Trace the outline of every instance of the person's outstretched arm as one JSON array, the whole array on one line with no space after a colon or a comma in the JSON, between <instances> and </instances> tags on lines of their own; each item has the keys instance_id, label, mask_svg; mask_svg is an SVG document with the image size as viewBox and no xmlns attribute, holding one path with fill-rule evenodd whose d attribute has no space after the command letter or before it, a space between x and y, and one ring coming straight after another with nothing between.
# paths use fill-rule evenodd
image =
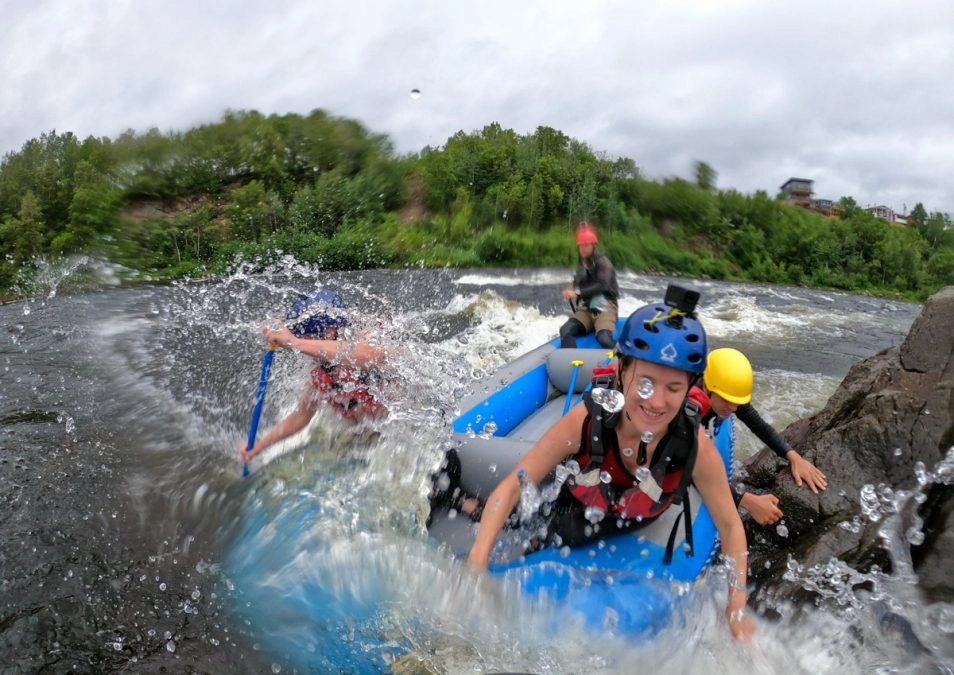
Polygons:
<instances>
[{"instance_id":1,"label":"person's outstretched arm","mask_svg":"<svg viewBox=\"0 0 954 675\"><path fill-rule=\"evenodd\" d=\"M758 495L747 492L742 492L739 498L738 505L750 513L757 523L761 525L770 525L779 521L784 514L779 506L779 500L775 495L771 494Z\"/></svg>"},{"instance_id":2,"label":"person's outstretched arm","mask_svg":"<svg viewBox=\"0 0 954 675\"><path fill-rule=\"evenodd\" d=\"M352 364L358 367L362 367L384 360L386 353L382 347L364 341L350 342L343 340L327 340L304 338L300 338L294 335L283 323L273 320L262 325L262 333L270 344L276 347L299 352L308 356L330 362L341 360Z\"/></svg>"},{"instance_id":3,"label":"person's outstretched arm","mask_svg":"<svg viewBox=\"0 0 954 675\"><path fill-rule=\"evenodd\" d=\"M538 484L564 459L579 450L581 426L587 413L586 405L578 405L558 421L537 441L511 473L502 480L488 497L484 505L477 536L468 556L468 563L479 569L485 569L497 538L520 499L519 470L525 470L528 479Z\"/></svg>"},{"instance_id":4,"label":"person's outstretched arm","mask_svg":"<svg viewBox=\"0 0 954 675\"><path fill-rule=\"evenodd\" d=\"M300 398L294 410L254 443L253 448L249 449L244 442L240 448L243 461L247 463L255 456L273 444L291 436L307 426L317 410L318 399L313 385L309 382L306 390Z\"/></svg>"},{"instance_id":5,"label":"person's outstretched arm","mask_svg":"<svg viewBox=\"0 0 954 675\"><path fill-rule=\"evenodd\" d=\"M735 413L737 418L757 436L761 441L781 458L789 461L792 474L797 486L801 487L804 481L814 493L827 488L827 477L809 461L805 459L784 440L777 430L765 421L751 403L739 405Z\"/></svg>"},{"instance_id":6,"label":"person's outstretched arm","mask_svg":"<svg viewBox=\"0 0 954 675\"><path fill-rule=\"evenodd\" d=\"M745 611L747 599L747 542L744 528L731 493L724 465L710 438L700 429L698 439L699 449L693 473L693 481L708 509L718 530L723 555L734 562L728 562L728 601L725 614L733 637L744 640L755 633L755 624Z\"/></svg>"}]
</instances>

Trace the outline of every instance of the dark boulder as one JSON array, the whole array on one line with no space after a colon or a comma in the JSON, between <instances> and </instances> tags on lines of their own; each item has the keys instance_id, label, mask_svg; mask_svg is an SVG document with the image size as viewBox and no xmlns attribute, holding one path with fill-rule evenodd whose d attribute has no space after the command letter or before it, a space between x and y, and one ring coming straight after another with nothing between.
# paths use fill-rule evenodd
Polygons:
<instances>
[{"instance_id":1,"label":"dark boulder","mask_svg":"<svg viewBox=\"0 0 954 675\"><path fill-rule=\"evenodd\" d=\"M750 578L755 588L753 602L766 612L789 600L815 600L827 596L838 602L839 593L878 585L878 571L911 577L927 602L954 602L954 575L950 574L950 562L954 557L954 384L954 287L948 287L929 298L902 345L883 351L854 365L822 411L791 424L783 433L789 443L828 475L829 489L815 496L807 487L796 488L787 464L765 448L745 462L746 485L759 490L769 490L778 495L785 516L782 527L761 527L750 518L744 518L750 544Z\"/></svg>"}]
</instances>

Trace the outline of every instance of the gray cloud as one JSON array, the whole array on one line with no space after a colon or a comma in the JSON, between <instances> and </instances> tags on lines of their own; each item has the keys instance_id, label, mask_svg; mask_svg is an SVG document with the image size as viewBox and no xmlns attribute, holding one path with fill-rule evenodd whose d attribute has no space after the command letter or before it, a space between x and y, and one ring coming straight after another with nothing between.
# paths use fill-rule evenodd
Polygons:
<instances>
[{"instance_id":1,"label":"gray cloud","mask_svg":"<svg viewBox=\"0 0 954 675\"><path fill-rule=\"evenodd\" d=\"M25 141L49 130L114 137L126 129L170 131L218 120L226 109L255 109L265 113L308 112L315 108L359 120L369 129L390 136L401 153L441 144L457 130L474 131L494 121L525 134L544 124L556 128L604 153L633 158L648 177L691 176L693 161L704 160L719 172L719 187L773 193L790 176L814 178L818 197L852 196L862 205L886 204L898 210L922 202L927 209L954 213L954 93L948 85L954 74L954 4L947 0L920 0L915 10L893 0L830 2L807 0L795 6L749 0L550 1L457 3L404 0L327 3L237 1L216 3L40 0L31 4L3 1L0 31L0 154L18 150ZM423 94L415 101L408 94L416 86Z\"/></svg>"}]
</instances>

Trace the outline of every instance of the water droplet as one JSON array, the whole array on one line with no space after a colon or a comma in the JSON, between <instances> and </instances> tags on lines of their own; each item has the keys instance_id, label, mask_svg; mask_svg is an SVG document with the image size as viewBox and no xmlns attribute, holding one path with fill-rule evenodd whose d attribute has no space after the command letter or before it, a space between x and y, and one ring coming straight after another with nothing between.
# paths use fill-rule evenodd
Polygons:
<instances>
[{"instance_id":1,"label":"water droplet","mask_svg":"<svg viewBox=\"0 0 954 675\"><path fill-rule=\"evenodd\" d=\"M651 474L650 470L646 467L639 467L636 472L635 475L638 481L642 482L646 481L651 478Z\"/></svg>"},{"instance_id":2,"label":"water droplet","mask_svg":"<svg viewBox=\"0 0 954 675\"><path fill-rule=\"evenodd\" d=\"M594 524L599 523L605 516L605 511L596 507L589 506L584 510L584 515L587 521Z\"/></svg>"},{"instance_id":3,"label":"water droplet","mask_svg":"<svg viewBox=\"0 0 954 675\"><path fill-rule=\"evenodd\" d=\"M925 537L923 532L919 529L915 527L912 527L907 530L906 534L906 538L909 543L916 546L923 544Z\"/></svg>"},{"instance_id":4,"label":"water droplet","mask_svg":"<svg viewBox=\"0 0 954 675\"><path fill-rule=\"evenodd\" d=\"M174 653L176 650L176 644L173 640L169 640L166 644L166 650L171 653Z\"/></svg>"},{"instance_id":5,"label":"water droplet","mask_svg":"<svg viewBox=\"0 0 954 675\"><path fill-rule=\"evenodd\" d=\"M610 484L612 481L612 477L608 471L601 471L600 476L600 481L605 484Z\"/></svg>"},{"instance_id":6,"label":"water droplet","mask_svg":"<svg viewBox=\"0 0 954 675\"><path fill-rule=\"evenodd\" d=\"M788 528L783 524L779 524L776 528L776 532L780 537L787 538L789 534Z\"/></svg>"},{"instance_id":7,"label":"water droplet","mask_svg":"<svg viewBox=\"0 0 954 675\"><path fill-rule=\"evenodd\" d=\"M628 457L632 456L634 450L630 447L625 447L627 448L623 448L621 452L624 456Z\"/></svg>"},{"instance_id":8,"label":"water droplet","mask_svg":"<svg viewBox=\"0 0 954 675\"><path fill-rule=\"evenodd\" d=\"M641 441L647 444L651 443L654 437L653 432L649 431L645 431L641 436Z\"/></svg>"},{"instance_id":9,"label":"water droplet","mask_svg":"<svg viewBox=\"0 0 954 675\"><path fill-rule=\"evenodd\" d=\"M417 88L413 88L410 92L410 96L413 100L417 100L419 99L421 95L421 91Z\"/></svg>"},{"instance_id":10,"label":"water droplet","mask_svg":"<svg viewBox=\"0 0 954 675\"><path fill-rule=\"evenodd\" d=\"M639 379L637 386L637 393L643 400L648 399L654 394L654 383L650 378L643 376Z\"/></svg>"},{"instance_id":11,"label":"water droplet","mask_svg":"<svg viewBox=\"0 0 954 675\"><path fill-rule=\"evenodd\" d=\"M939 606L943 603L937 603L936 615L936 623L939 629L946 633L954 633L954 608L945 607Z\"/></svg>"},{"instance_id":12,"label":"water droplet","mask_svg":"<svg viewBox=\"0 0 954 675\"><path fill-rule=\"evenodd\" d=\"M619 391L614 389L606 389L601 387L597 387L592 390L591 395L593 402L600 406L607 412L611 414L618 412L623 408L625 401L623 394Z\"/></svg>"}]
</instances>

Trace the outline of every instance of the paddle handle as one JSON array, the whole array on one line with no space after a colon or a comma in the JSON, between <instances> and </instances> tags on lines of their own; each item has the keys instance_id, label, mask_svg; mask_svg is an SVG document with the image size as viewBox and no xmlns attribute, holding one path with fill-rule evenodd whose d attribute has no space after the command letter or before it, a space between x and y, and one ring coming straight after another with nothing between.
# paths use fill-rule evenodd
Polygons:
<instances>
[{"instance_id":1,"label":"paddle handle","mask_svg":"<svg viewBox=\"0 0 954 675\"><path fill-rule=\"evenodd\" d=\"M581 394L578 402L582 402L586 393L589 392L593 385L591 380ZM613 351L608 351L606 359L602 365L605 366L611 362L614 357Z\"/></svg>"},{"instance_id":2,"label":"paddle handle","mask_svg":"<svg viewBox=\"0 0 954 675\"><path fill-rule=\"evenodd\" d=\"M250 450L254 447L259 422L264 402L267 385L270 371L275 352L272 346L266 352L263 359L259 383L248 436L247 445L247 449ZM249 472L249 465L246 460L243 464L243 478L248 476Z\"/></svg>"},{"instance_id":3,"label":"paddle handle","mask_svg":"<svg viewBox=\"0 0 954 675\"><path fill-rule=\"evenodd\" d=\"M571 405L576 383L577 378L580 367L583 365L583 361L575 360L571 362L574 367L571 377L567 395L563 411L563 415L565 416L569 410Z\"/></svg>"}]
</instances>

